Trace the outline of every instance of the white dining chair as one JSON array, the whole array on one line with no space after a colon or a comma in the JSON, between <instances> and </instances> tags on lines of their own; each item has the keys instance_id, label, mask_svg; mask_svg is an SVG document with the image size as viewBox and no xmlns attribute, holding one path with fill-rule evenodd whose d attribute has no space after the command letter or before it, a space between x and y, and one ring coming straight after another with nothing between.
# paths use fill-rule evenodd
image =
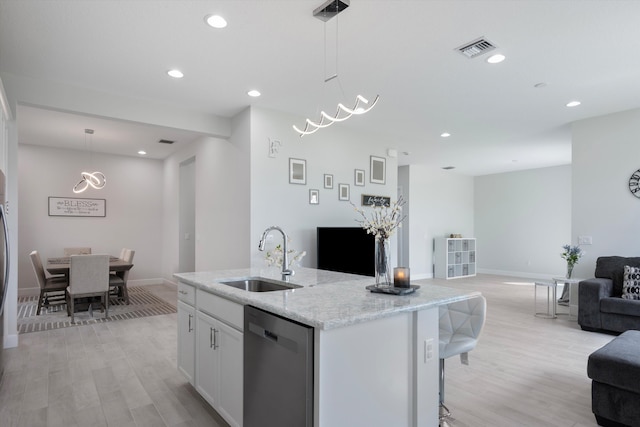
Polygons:
<instances>
[{"instance_id":1,"label":"white dining chair","mask_svg":"<svg viewBox=\"0 0 640 427\"><path fill-rule=\"evenodd\" d=\"M482 295L473 298L439 306L439 348L440 370L440 417L441 425L447 425L443 421L452 414L444 404L445 396L445 359L459 354L463 364L468 364L468 352L474 349L484 325L486 317L486 300Z\"/></svg>"},{"instance_id":2,"label":"white dining chair","mask_svg":"<svg viewBox=\"0 0 640 427\"><path fill-rule=\"evenodd\" d=\"M101 305L105 313L105 318L108 317L109 294L109 255L72 255L70 263L69 285L66 291L67 307L68 313L71 317L71 323L74 323L75 299L80 298L87 298L99 296L101 300Z\"/></svg>"}]
</instances>

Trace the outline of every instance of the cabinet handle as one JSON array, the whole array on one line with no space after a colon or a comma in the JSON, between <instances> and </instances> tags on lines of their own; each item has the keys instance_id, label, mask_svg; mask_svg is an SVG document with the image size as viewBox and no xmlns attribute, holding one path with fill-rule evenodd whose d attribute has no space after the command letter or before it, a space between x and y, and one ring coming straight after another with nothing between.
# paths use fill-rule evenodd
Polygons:
<instances>
[{"instance_id":1,"label":"cabinet handle","mask_svg":"<svg viewBox=\"0 0 640 427\"><path fill-rule=\"evenodd\" d=\"M193 317L190 313L188 316L188 332L192 332L193 331L192 324L192 317Z\"/></svg>"},{"instance_id":2,"label":"cabinet handle","mask_svg":"<svg viewBox=\"0 0 640 427\"><path fill-rule=\"evenodd\" d=\"M219 346L217 342L217 336L218 330L213 328L210 328L210 348L217 349Z\"/></svg>"},{"instance_id":3,"label":"cabinet handle","mask_svg":"<svg viewBox=\"0 0 640 427\"><path fill-rule=\"evenodd\" d=\"M181 294L186 295L187 293L187 292L183 290L181 290L177 291Z\"/></svg>"}]
</instances>

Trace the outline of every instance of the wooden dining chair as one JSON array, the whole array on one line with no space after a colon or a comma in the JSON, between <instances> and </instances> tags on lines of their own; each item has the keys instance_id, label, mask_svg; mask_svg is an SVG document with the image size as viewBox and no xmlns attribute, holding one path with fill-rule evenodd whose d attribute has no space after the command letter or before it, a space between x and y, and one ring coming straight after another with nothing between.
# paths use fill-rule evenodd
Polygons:
<instances>
[{"instance_id":1,"label":"wooden dining chair","mask_svg":"<svg viewBox=\"0 0 640 427\"><path fill-rule=\"evenodd\" d=\"M71 317L71 323L74 323L75 299L99 296L101 300L101 305L105 312L105 318L108 317L109 295L109 255L73 255L70 262L69 285L66 291L67 307L68 313Z\"/></svg>"},{"instance_id":2,"label":"wooden dining chair","mask_svg":"<svg viewBox=\"0 0 640 427\"><path fill-rule=\"evenodd\" d=\"M37 315L40 315L42 306L47 308L53 305L65 304L66 302L65 291L68 285L67 277L63 276L55 276L47 277L46 272L41 261L38 251L35 250L30 253L31 262L40 288L40 292L37 309Z\"/></svg>"},{"instance_id":3,"label":"wooden dining chair","mask_svg":"<svg viewBox=\"0 0 640 427\"><path fill-rule=\"evenodd\" d=\"M67 257L73 255L84 255L91 254L92 252L90 247L70 247L68 248L64 248L64 256Z\"/></svg>"},{"instance_id":4,"label":"wooden dining chair","mask_svg":"<svg viewBox=\"0 0 640 427\"><path fill-rule=\"evenodd\" d=\"M130 269L125 271L118 271L114 274L110 274L109 279L109 285L111 289L110 295L121 299L128 305L130 301L129 300L127 285L128 277ZM120 258L131 264L136 250L129 249L123 249Z\"/></svg>"}]
</instances>

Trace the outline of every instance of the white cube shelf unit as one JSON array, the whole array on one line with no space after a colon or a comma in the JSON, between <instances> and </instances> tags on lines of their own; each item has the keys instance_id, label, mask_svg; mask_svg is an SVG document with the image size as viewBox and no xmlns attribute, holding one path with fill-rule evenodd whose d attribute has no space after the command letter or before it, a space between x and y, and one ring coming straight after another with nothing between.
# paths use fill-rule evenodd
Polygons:
<instances>
[{"instance_id":1,"label":"white cube shelf unit","mask_svg":"<svg viewBox=\"0 0 640 427\"><path fill-rule=\"evenodd\" d=\"M435 259L434 270L434 277L439 278L450 279L474 276L476 275L476 238L446 238L442 237L434 239L434 255Z\"/></svg>"}]
</instances>

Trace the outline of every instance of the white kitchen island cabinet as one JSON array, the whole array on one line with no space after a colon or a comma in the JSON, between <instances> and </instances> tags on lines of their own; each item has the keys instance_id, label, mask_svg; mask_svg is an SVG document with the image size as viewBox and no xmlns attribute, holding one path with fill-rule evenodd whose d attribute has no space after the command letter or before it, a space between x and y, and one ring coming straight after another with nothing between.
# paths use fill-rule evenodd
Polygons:
<instances>
[{"instance_id":1,"label":"white kitchen island cabinet","mask_svg":"<svg viewBox=\"0 0 640 427\"><path fill-rule=\"evenodd\" d=\"M438 395L439 373L438 344L438 306L478 296L478 292L453 289L434 285L424 286L415 293L407 296L395 296L369 293L365 288L375 279L367 277L305 268L299 268L291 282L302 287L294 290L267 292L250 292L223 285L220 281L252 277L279 279L279 272L274 269L249 269L175 274L182 286L192 286L197 289L196 308L202 296L209 295L232 305L217 304L216 309L225 312L230 322L221 322L227 326L234 325L239 314L235 308L250 305L314 328L314 427L385 427L389 426L426 427L438 427ZM220 412L224 406L219 402L234 393L233 382L228 379L213 407ZM199 374L196 367L196 385Z\"/></svg>"}]
</instances>

